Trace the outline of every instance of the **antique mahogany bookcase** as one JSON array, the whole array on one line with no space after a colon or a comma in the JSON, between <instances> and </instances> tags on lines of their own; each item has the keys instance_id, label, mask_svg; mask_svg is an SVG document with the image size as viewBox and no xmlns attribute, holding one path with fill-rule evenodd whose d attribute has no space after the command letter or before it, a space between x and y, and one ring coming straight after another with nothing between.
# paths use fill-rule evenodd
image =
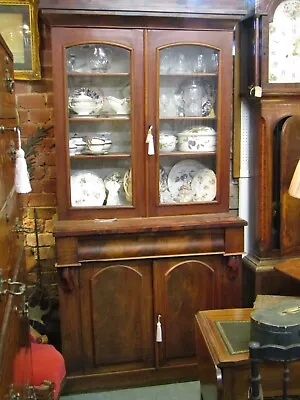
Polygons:
<instances>
[{"instance_id":1,"label":"antique mahogany bookcase","mask_svg":"<svg viewBox=\"0 0 300 400\"><path fill-rule=\"evenodd\" d=\"M50 27L52 51L57 171L58 220L54 232L56 243L63 353L66 361L68 376L66 390L72 392L194 378L198 377L195 353L194 314L201 309L239 307L242 302L242 256L244 248L244 221L229 207L234 67L235 28L247 11L244 1L211 2L205 1L189 10L177 1L155 2L134 7L128 2L64 1L62 7L45 0L40 2L41 16ZM203 148L198 141L198 134L205 131L209 136ZM165 147L162 139L176 140L176 147Z\"/></svg>"}]
</instances>

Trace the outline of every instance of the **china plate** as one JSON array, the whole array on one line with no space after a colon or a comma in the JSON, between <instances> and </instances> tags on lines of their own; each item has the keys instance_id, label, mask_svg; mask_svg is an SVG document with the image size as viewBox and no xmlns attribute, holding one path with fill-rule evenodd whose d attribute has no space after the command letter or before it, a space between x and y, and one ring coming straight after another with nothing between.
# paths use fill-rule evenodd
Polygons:
<instances>
[{"instance_id":1,"label":"china plate","mask_svg":"<svg viewBox=\"0 0 300 400\"><path fill-rule=\"evenodd\" d=\"M104 183L102 179L98 175L93 172L87 171L80 171L72 174L71 179L71 202L72 206L83 207L91 207L102 206L104 202L106 195Z\"/></svg>"},{"instance_id":2,"label":"china plate","mask_svg":"<svg viewBox=\"0 0 300 400\"><path fill-rule=\"evenodd\" d=\"M123 186L126 198L129 203L133 202L132 201L132 178L131 169L130 169L126 171L123 178Z\"/></svg>"},{"instance_id":3,"label":"china plate","mask_svg":"<svg viewBox=\"0 0 300 400\"><path fill-rule=\"evenodd\" d=\"M195 160L191 159L186 159L188 160L183 160L175 164L170 171L168 177L168 188L171 193L173 198L175 199L179 198L180 192L180 188L184 185L190 185L194 177L199 170L205 167L199 162Z\"/></svg>"},{"instance_id":4,"label":"china plate","mask_svg":"<svg viewBox=\"0 0 300 400\"><path fill-rule=\"evenodd\" d=\"M198 171L193 178L191 184L192 189L194 193L194 201L198 202L202 202L211 201L215 199L216 195L216 176L213 170L207 168L203 168Z\"/></svg>"}]
</instances>

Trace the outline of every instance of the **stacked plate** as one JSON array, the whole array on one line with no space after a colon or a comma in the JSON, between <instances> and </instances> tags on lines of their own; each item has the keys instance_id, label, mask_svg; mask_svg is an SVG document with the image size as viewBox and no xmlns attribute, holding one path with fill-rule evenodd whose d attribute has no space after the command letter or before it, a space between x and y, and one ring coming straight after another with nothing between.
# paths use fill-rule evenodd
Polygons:
<instances>
[{"instance_id":1,"label":"stacked plate","mask_svg":"<svg viewBox=\"0 0 300 400\"><path fill-rule=\"evenodd\" d=\"M205 202L214 200L216 196L216 185L217 181L214 171L206 167L198 161L192 159L188 159L176 163L172 168L169 173L167 181L168 188L174 201L182 203L187 202Z\"/></svg>"}]
</instances>

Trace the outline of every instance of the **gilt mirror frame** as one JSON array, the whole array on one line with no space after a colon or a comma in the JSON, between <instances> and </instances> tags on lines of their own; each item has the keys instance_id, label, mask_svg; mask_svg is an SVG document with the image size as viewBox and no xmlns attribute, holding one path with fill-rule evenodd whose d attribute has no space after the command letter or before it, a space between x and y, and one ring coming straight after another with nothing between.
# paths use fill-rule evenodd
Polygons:
<instances>
[{"instance_id":1,"label":"gilt mirror frame","mask_svg":"<svg viewBox=\"0 0 300 400\"><path fill-rule=\"evenodd\" d=\"M3 38L10 49L14 57L14 74L15 80L37 80L41 79L41 71L39 55L39 41L38 18L38 0L0 0L0 32Z\"/></svg>"}]
</instances>

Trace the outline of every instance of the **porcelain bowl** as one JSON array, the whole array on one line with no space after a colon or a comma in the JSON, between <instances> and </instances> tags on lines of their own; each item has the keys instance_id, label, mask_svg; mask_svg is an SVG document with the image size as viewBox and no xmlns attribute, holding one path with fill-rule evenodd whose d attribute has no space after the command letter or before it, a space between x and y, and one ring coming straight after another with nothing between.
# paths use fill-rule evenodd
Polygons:
<instances>
[{"instance_id":1,"label":"porcelain bowl","mask_svg":"<svg viewBox=\"0 0 300 400\"><path fill-rule=\"evenodd\" d=\"M69 100L69 108L73 111L77 113L79 115L88 115L92 113L97 109L99 112L99 107L100 109L103 104L103 99L95 99L89 96L82 93L77 97L71 97Z\"/></svg>"},{"instance_id":2,"label":"porcelain bowl","mask_svg":"<svg viewBox=\"0 0 300 400\"><path fill-rule=\"evenodd\" d=\"M104 145L105 144L93 144L95 145L90 144L87 148L88 148L89 152L93 154L101 154L105 152Z\"/></svg>"},{"instance_id":3,"label":"porcelain bowl","mask_svg":"<svg viewBox=\"0 0 300 400\"><path fill-rule=\"evenodd\" d=\"M194 128L178 133L178 145L179 151L186 152L208 152L216 150L216 133L213 128L207 127L200 127L198 128Z\"/></svg>"},{"instance_id":4,"label":"porcelain bowl","mask_svg":"<svg viewBox=\"0 0 300 400\"><path fill-rule=\"evenodd\" d=\"M176 148L177 141L177 137L174 135L166 133L161 133L159 136L159 147L161 152L173 152Z\"/></svg>"},{"instance_id":5,"label":"porcelain bowl","mask_svg":"<svg viewBox=\"0 0 300 400\"><path fill-rule=\"evenodd\" d=\"M130 113L130 100L126 98L124 98L120 99L112 96L109 96L105 98L114 113L126 115Z\"/></svg>"},{"instance_id":6,"label":"porcelain bowl","mask_svg":"<svg viewBox=\"0 0 300 400\"><path fill-rule=\"evenodd\" d=\"M70 105L70 106L73 111L79 115L88 115L94 111L96 107L96 103L93 101L88 101L84 102L82 101L80 102L74 103Z\"/></svg>"}]
</instances>

